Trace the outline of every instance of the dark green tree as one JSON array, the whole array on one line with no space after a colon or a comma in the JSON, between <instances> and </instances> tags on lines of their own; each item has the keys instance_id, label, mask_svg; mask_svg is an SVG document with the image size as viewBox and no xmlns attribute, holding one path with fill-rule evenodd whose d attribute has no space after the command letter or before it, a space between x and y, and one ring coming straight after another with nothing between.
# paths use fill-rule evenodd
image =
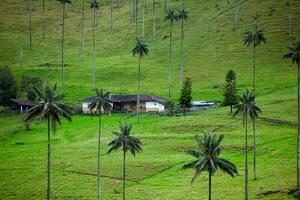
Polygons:
<instances>
[{"instance_id":1,"label":"dark green tree","mask_svg":"<svg viewBox=\"0 0 300 200\"><path fill-rule=\"evenodd\" d=\"M20 89L21 91L26 93L27 100L28 99L34 101L37 97L36 93L32 89L33 86L38 88L40 89L43 83L40 77L32 77L23 75L20 84Z\"/></svg>"},{"instance_id":2,"label":"dark green tree","mask_svg":"<svg viewBox=\"0 0 300 200\"><path fill-rule=\"evenodd\" d=\"M234 114L234 116L241 114L243 119L243 124L245 128L245 176L245 195L243 199L248 200L248 181L249 183L248 174L248 123L249 117L252 121L259 117L260 116L257 114L261 112L260 108L255 105L255 99L256 97L254 91L253 93L249 92L250 91L246 89L244 92L239 104L237 105L237 109Z\"/></svg>"},{"instance_id":3,"label":"dark green tree","mask_svg":"<svg viewBox=\"0 0 300 200\"><path fill-rule=\"evenodd\" d=\"M192 86L192 82L190 78L188 77L187 77L184 82L183 86L181 90L181 96L180 94L179 104L182 109L184 114L186 113L186 109L191 108L192 104Z\"/></svg>"},{"instance_id":4,"label":"dark green tree","mask_svg":"<svg viewBox=\"0 0 300 200\"><path fill-rule=\"evenodd\" d=\"M15 80L11 71L8 67L5 67L0 69L0 105L5 107L10 105L11 104L10 99L14 99L17 98L17 86Z\"/></svg>"},{"instance_id":5,"label":"dark green tree","mask_svg":"<svg viewBox=\"0 0 300 200\"><path fill-rule=\"evenodd\" d=\"M258 30L257 27L256 23L257 15L254 18L254 29L253 31L245 32L244 35L244 43L248 48L252 43L253 47L253 90L255 94L256 92L256 48L261 44L266 42L266 38L264 37L263 32L262 30ZM255 179L257 178L256 173L256 120L254 117L253 124L253 179Z\"/></svg>"},{"instance_id":6,"label":"dark green tree","mask_svg":"<svg viewBox=\"0 0 300 200\"><path fill-rule=\"evenodd\" d=\"M221 143L224 137L223 135L217 137L214 133L206 132L203 137L195 136L195 138L197 145L197 149L191 149L186 152L187 154L192 156L196 158L196 160L190 162L184 165L182 169L195 168L195 173L192 179L192 184L199 175L204 171L207 171L209 176L209 183L208 187L209 187L208 199L211 200L211 187L212 183L211 181L213 176L218 169L228 174L233 177L238 174L237 167L231 162L225 159L220 157L221 152L222 150Z\"/></svg>"},{"instance_id":7,"label":"dark green tree","mask_svg":"<svg viewBox=\"0 0 300 200\"><path fill-rule=\"evenodd\" d=\"M112 109L112 103L109 99L110 92L106 93L105 93L103 89L98 90L97 88L96 91L96 96L92 103L89 105L89 109L92 111L94 111L98 112L99 121L97 122L99 123L98 130L98 161L97 165L98 185L98 200L102 199L101 198L101 188L100 169L100 162L101 154L100 149L101 139L102 119L102 111L107 112L111 111Z\"/></svg>"},{"instance_id":8,"label":"dark green tree","mask_svg":"<svg viewBox=\"0 0 300 200\"><path fill-rule=\"evenodd\" d=\"M239 98L237 94L236 81L236 75L234 71L233 70L229 70L226 75L226 82L224 90L224 95L223 93L224 98L223 103L224 106L230 106L230 111L232 114L233 106L239 103Z\"/></svg>"},{"instance_id":9,"label":"dark green tree","mask_svg":"<svg viewBox=\"0 0 300 200\"><path fill-rule=\"evenodd\" d=\"M297 75L298 83L298 90L297 94L298 98L298 125L297 144L297 189L300 190L300 40L297 40L292 46L287 49L289 49L289 53L284 56L292 59L292 63L295 63L298 67L298 77Z\"/></svg>"},{"instance_id":10,"label":"dark green tree","mask_svg":"<svg viewBox=\"0 0 300 200\"><path fill-rule=\"evenodd\" d=\"M147 45L142 41L138 39L137 40L136 44L132 52L134 56L137 55L139 56L139 62L137 75L138 83L138 88L137 103L136 107L137 119L137 123L139 123L139 118L140 100L140 80L141 62L141 58L143 58L143 56L148 54L149 50Z\"/></svg>"},{"instance_id":11,"label":"dark green tree","mask_svg":"<svg viewBox=\"0 0 300 200\"><path fill-rule=\"evenodd\" d=\"M51 159L51 147L50 128L55 134L57 123L61 125L61 118L64 118L71 122L71 114L74 112L71 106L58 102L62 99L62 95L55 95L56 88L58 83L55 83L52 89L47 83L43 92L36 87L32 87L34 91L40 100L37 105L28 110L25 117L25 123L35 118L37 118L43 121L46 121L48 125L48 153L47 176L47 199L50 200L51 196L51 167L50 163Z\"/></svg>"},{"instance_id":12,"label":"dark green tree","mask_svg":"<svg viewBox=\"0 0 300 200\"><path fill-rule=\"evenodd\" d=\"M169 9L165 17L165 21L170 21L170 27L169 40L170 38L169 47L169 58L168 75L168 96L170 99L171 95L171 81L172 63L172 43L173 35L172 37L173 31L173 22L178 20L178 16L176 15L174 10L173 9Z\"/></svg>"},{"instance_id":13,"label":"dark green tree","mask_svg":"<svg viewBox=\"0 0 300 200\"><path fill-rule=\"evenodd\" d=\"M142 145L141 141L137 138L130 135L131 133L132 125L124 124L123 126L121 123L120 127L120 131L118 132L114 132L115 136L115 140L114 138L108 145L109 147L108 154L121 148L122 148L123 152L123 200L125 200L125 190L126 172L126 154L128 150L130 151L133 156L142 151L141 145Z\"/></svg>"}]
</instances>

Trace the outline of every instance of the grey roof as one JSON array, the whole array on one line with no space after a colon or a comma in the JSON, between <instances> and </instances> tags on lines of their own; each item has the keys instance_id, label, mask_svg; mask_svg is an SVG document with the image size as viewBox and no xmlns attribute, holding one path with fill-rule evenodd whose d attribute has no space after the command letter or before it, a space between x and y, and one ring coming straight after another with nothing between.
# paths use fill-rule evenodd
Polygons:
<instances>
[{"instance_id":1,"label":"grey roof","mask_svg":"<svg viewBox=\"0 0 300 200\"><path fill-rule=\"evenodd\" d=\"M120 95L111 95L111 101L114 103L125 103L136 102L137 100L137 95L130 95L122 94ZM141 96L140 94L140 101L143 102L153 102L164 103L168 102L168 100L160 97L158 96L146 94L142 94ZM95 96L93 97L86 98L82 100L85 103L89 103L93 101L96 97Z\"/></svg>"},{"instance_id":2,"label":"grey roof","mask_svg":"<svg viewBox=\"0 0 300 200\"><path fill-rule=\"evenodd\" d=\"M34 106L38 104L34 101L28 100L15 99L11 99L9 100L20 106Z\"/></svg>"}]
</instances>

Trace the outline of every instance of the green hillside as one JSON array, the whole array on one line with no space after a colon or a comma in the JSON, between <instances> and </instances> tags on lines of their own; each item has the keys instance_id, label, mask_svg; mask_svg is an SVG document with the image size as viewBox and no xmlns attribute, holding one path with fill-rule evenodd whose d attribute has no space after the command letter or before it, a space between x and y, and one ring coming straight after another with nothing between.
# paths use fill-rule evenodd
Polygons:
<instances>
[{"instance_id":1,"label":"green hillside","mask_svg":"<svg viewBox=\"0 0 300 200\"><path fill-rule=\"evenodd\" d=\"M293 36L288 38L288 9L287 0L245 0L240 2L238 27L233 31L233 0L210 1L185 0L186 7L189 12L189 19L186 23L184 49L185 58L184 67L184 75L193 79L193 100L222 100L222 87L225 81L225 73L232 68L237 74L239 94L245 87L252 88L252 47L246 48L243 43L243 32L252 29L252 17L257 11L260 16L257 22L260 29L263 29L268 42L257 48L257 104L263 111L257 123L257 164L258 180L252 180L252 129L249 130L249 174L250 178L249 199L286 200L294 199L291 193L296 184L296 141L297 107L296 103L297 81L297 67L288 59L283 59L283 55L287 53L287 47L296 39L300 39L300 1L293 1ZM114 137L111 131L117 131L120 121L133 124L132 134L140 138L143 144L143 152L135 157L127 156L127 199L147 200L151 199L170 200L182 200L207 199L208 177L206 171L191 186L192 170L182 170L182 165L192 160L184 151L195 146L194 135L207 131L215 130L218 135L224 134L224 150L221 156L237 164L239 175L233 179L219 171L213 178L212 188L212 199L217 200L243 199L244 185L244 131L240 117L232 118L228 108L223 107L214 109L189 113L187 116L177 117L142 115L140 124L135 124L135 117L118 114L103 117L103 133L101 147L103 154L101 159L102 171L102 187L103 199L122 199L122 156L120 151L107 156L107 144ZM28 13L25 0L2 0L0 4L0 67L9 66L18 81L24 75L41 77L44 81L52 84L57 80L61 90L61 4L57 1L52 1L52 10L46 9L46 38L42 40L41 19L41 0L36 0L33 16L33 50L29 50ZM47 134L46 124L38 122L30 123L31 131L24 131L22 114L0 114L0 199L44 199L46 194ZM98 119L93 116L74 116L72 124L63 121L63 125L58 127L57 133L52 135L52 199L97 199L97 137ZM137 92L136 75L138 60L130 53L135 43L135 25L130 23L128 0L121 0L122 5L119 9L115 3L113 14L113 29L110 31L109 5L101 4L97 32L97 88L103 88L114 93L128 93L133 94ZM92 30L90 6L86 0L85 37L84 61L80 59L80 15L77 11L76 3L69 7L65 25L65 102L78 103L84 98L94 94L92 87ZM152 41L152 0L147 0L145 40L150 49L150 54L142 59L142 78L141 87L142 93L151 93L167 98L169 41L166 37L170 28L168 22L164 22L163 1L159 1L157 16L157 41ZM172 81L172 100L177 100L179 96L180 23L175 23L174 30ZM181 0L169 0L170 7L176 9L181 7ZM24 63L22 69L19 64L21 47L23 49Z\"/></svg>"}]
</instances>

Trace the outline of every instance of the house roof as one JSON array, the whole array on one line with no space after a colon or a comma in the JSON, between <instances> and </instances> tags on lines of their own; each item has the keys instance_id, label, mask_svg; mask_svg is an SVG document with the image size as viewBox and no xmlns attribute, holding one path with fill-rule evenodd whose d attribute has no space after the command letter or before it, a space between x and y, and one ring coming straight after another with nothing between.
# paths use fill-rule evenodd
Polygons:
<instances>
[{"instance_id":1,"label":"house roof","mask_svg":"<svg viewBox=\"0 0 300 200\"><path fill-rule=\"evenodd\" d=\"M16 104L20 106L34 106L38 104L34 101L29 100L15 99L11 99L9 100Z\"/></svg>"},{"instance_id":2,"label":"house roof","mask_svg":"<svg viewBox=\"0 0 300 200\"><path fill-rule=\"evenodd\" d=\"M136 102L137 100L137 95L129 95L124 94L120 95L111 95L111 99L110 100L114 103L123 103ZM146 94L142 94L141 96L140 94L140 101L143 102L152 102L165 103L169 100L160 97L158 96ZM86 98L82 100L85 103L89 103L93 101L96 97L95 96L93 97Z\"/></svg>"}]
</instances>

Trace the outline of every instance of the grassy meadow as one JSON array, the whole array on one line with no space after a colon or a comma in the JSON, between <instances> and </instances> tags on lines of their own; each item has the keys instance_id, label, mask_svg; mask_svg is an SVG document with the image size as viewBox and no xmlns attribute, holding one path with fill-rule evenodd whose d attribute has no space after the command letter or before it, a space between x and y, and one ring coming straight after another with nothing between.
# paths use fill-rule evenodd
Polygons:
<instances>
[{"instance_id":1,"label":"grassy meadow","mask_svg":"<svg viewBox=\"0 0 300 200\"><path fill-rule=\"evenodd\" d=\"M293 0L293 36L288 39L288 8L286 0L246 0L241 3L239 9L239 20L237 29L233 31L233 1L221 0L200 1L196 0L185 0L186 7L189 12L189 19L186 24L184 50L184 75L191 77L193 84L193 100L222 100L222 88L226 72L232 68L237 74L239 94L244 88L252 86L252 48L246 48L243 44L243 32L252 29L252 16L257 12L261 15L258 21L259 28L263 29L268 42L257 48L257 104L263 111L257 125L257 180L250 180L249 199L262 199L277 200L294 199L289 193L296 184L296 91L296 68L290 61L282 58L287 51L287 46L300 36L300 2ZM217 134L225 134L223 157L232 161L238 166L239 176L233 178L219 172L212 179L212 198L218 200L242 199L244 190L244 131L240 117L234 118L229 114L229 108L220 108L190 113L183 117L172 117L148 115L141 115L141 124L135 124L135 118L125 115L105 116L103 120L103 135L101 149L103 154L101 162L103 199L122 199L122 156L121 151L106 155L107 144L113 137L112 131L117 131L121 122L133 123L132 133L142 140L143 152L135 157L127 156L127 199L146 200L150 199L173 200L207 199L208 177L204 172L192 186L191 181L194 171L181 169L183 164L193 160L183 152L196 146L194 135L206 131L215 130ZM52 0L52 10L46 9L46 38L42 40L41 21L41 1L36 1L33 16L33 50L29 50L28 15L25 0L2 0L0 8L0 67L9 66L18 82L23 75L39 76L46 82L52 83L57 80L61 84L60 52L61 4ZM25 131L22 120L22 115L10 115L0 114L0 199L44 199L46 194L47 138L47 128L45 123L35 122L31 124L31 131ZM93 116L74 116L72 123L64 122L52 136L52 199L95 199L97 195L97 137L98 119ZM129 2L122 0L121 8L114 7L113 16L113 29L110 30L109 6L101 4L97 32L97 86L116 93L135 94L137 88L136 73L138 59L133 57L131 51L135 43L135 26L129 22ZM65 25L65 102L76 104L82 99L93 95L92 84L92 30L89 5L86 3L84 60L80 60L80 15L75 4L69 7ZM168 39L164 39L169 30L169 23L163 21L164 14L162 1L158 4L157 21L157 41L152 41L152 2L148 0L145 27L146 41L151 53L142 59L142 73L141 92L167 97L168 57ZM177 100L179 96L180 23L175 23L174 32L172 71L172 100ZM169 0L171 8L180 8L181 0ZM252 152L249 151L249 174L252 179ZM23 49L24 61L22 69L19 62L21 48ZM249 134L250 151L253 137Z\"/></svg>"}]
</instances>

